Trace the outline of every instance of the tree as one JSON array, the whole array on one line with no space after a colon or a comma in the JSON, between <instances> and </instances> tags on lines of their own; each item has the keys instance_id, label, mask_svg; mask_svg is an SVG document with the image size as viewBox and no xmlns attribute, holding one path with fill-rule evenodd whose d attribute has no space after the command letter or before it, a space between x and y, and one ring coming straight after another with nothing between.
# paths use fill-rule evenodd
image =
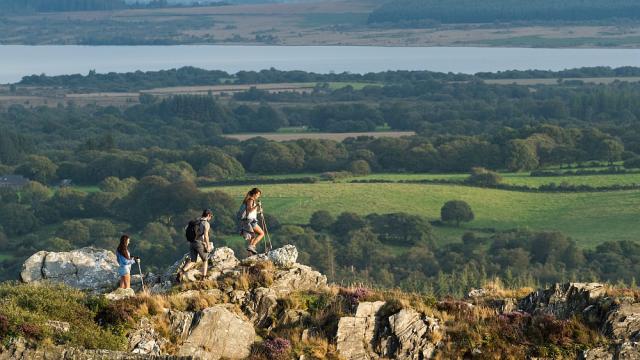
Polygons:
<instances>
[{"instance_id":1,"label":"tree","mask_svg":"<svg viewBox=\"0 0 640 360\"><path fill-rule=\"evenodd\" d=\"M37 220L32 211L31 211L25 206L18 204L6 204L0 207L0 224L4 230L5 233L10 236L15 235L22 235L27 234L33 231L37 225Z\"/></svg>"},{"instance_id":2,"label":"tree","mask_svg":"<svg viewBox=\"0 0 640 360\"><path fill-rule=\"evenodd\" d=\"M55 177L58 166L55 164L48 158L44 156L31 155L26 158L25 162L18 166L15 170L16 173L24 176L32 180L35 180L41 183L47 183L55 179Z\"/></svg>"},{"instance_id":3,"label":"tree","mask_svg":"<svg viewBox=\"0 0 640 360\"><path fill-rule=\"evenodd\" d=\"M458 200L452 200L445 203L441 210L441 220L444 222L455 222L459 228L461 222L471 222L474 218L474 214L469 204L464 201Z\"/></svg>"},{"instance_id":4,"label":"tree","mask_svg":"<svg viewBox=\"0 0 640 360\"><path fill-rule=\"evenodd\" d=\"M366 226L366 222L357 214L350 212L342 212L338 217L332 226L332 232L339 236L343 236L347 235L351 231L361 229Z\"/></svg>"},{"instance_id":5,"label":"tree","mask_svg":"<svg viewBox=\"0 0 640 360\"><path fill-rule=\"evenodd\" d=\"M38 182L33 181L29 181L20 191L20 202L24 204L30 205L31 207L35 207L44 202L51 197L51 191L45 186Z\"/></svg>"},{"instance_id":6,"label":"tree","mask_svg":"<svg viewBox=\"0 0 640 360\"><path fill-rule=\"evenodd\" d=\"M365 176L371 173L371 169L368 163L364 160L355 160L349 164L349 171L355 175L360 176Z\"/></svg>"},{"instance_id":7,"label":"tree","mask_svg":"<svg viewBox=\"0 0 640 360\"><path fill-rule=\"evenodd\" d=\"M507 168L512 171L521 171L532 170L538 167L539 161L535 146L526 140L518 139L509 142L507 164Z\"/></svg>"},{"instance_id":8,"label":"tree","mask_svg":"<svg viewBox=\"0 0 640 360\"><path fill-rule=\"evenodd\" d=\"M329 229L335 221L335 218L328 211L324 210L320 210L313 213L309 221L309 224L312 229L316 231L321 231Z\"/></svg>"}]
</instances>

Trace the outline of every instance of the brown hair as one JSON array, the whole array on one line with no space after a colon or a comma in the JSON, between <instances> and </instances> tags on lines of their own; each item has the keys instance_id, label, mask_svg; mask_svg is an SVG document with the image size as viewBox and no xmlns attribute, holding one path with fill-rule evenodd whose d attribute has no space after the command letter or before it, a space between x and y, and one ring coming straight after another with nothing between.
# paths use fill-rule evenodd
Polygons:
<instances>
[{"instance_id":1,"label":"brown hair","mask_svg":"<svg viewBox=\"0 0 640 360\"><path fill-rule=\"evenodd\" d=\"M123 234L120 239L120 242L118 247L117 250L121 255L127 259L130 259L130 255L128 249L126 241L130 239L130 238L127 234Z\"/></svg>"},{"instance_id":2,"label":"brown hair","mask_svg":"<svg viewBox=\"0 0 640 360\"><path fill-rule=\"evenodd\" d=\"M250 197L251 197L257 194L263 192L258 188L253 188L246 194L244 199L243 202L245 204L246 204Z\"/></svg>"}]
</instances>

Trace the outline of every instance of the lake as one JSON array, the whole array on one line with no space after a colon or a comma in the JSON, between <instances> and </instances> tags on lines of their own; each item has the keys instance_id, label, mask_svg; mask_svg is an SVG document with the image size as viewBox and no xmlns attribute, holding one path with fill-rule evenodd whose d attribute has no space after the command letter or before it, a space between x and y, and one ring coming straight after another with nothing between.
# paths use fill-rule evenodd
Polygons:
<instances>
[{"instance_id":1,"label":"lake","mask_svg":"<svg viewBox=\"0 0 640 360\"><path fill-rule=\"evenodd\" d=\"M364 73L391 70L428 70L442 72L469 73L535 69L546 70L561 70L569 68L597 66L640 66L640 49L550 49L526 48L452 47L403 47L311 46L235 46L219 45L153 46L42 46L0 45L0 83L18 82L22 76L43 73L50 75L86 73L93 69L100 73L156 70L192 66L208 69L218 69L233 73L242 70L259 70L273 67L282 70L301 70L321 73L340 72Z\"/></svg>"}]
</instances>

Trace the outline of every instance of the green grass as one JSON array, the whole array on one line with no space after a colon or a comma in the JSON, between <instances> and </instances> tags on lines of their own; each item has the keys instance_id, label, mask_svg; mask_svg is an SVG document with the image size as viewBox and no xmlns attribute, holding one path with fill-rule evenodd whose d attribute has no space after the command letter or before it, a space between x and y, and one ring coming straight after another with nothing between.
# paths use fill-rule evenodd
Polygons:
<instances>
[{"instance_id":1,"label":"green grass","mask_svg":"<svg viewBox=\"0 0 640 360\"><path fill-rule=\"evenodd\" d=\"M446 201L455 199L464 200L470 204L476 215L476 220L464 226L468 228L495 228L500 230L516 228L529 228L533 230L559 230L574 238L583 246L593 246L606 240L640 240L640 222L637 217L640 212L640 191L628 191L593 193L529 193L447 185L318 183L311 184L260 185L263 191L265 211L272 213L285 223L306 224L314 211L323 209L335 214L345 211L352 211L360 214L404 212L425 216L431 219L438 219L440 208ZM204 190L221 190L228 193L239 201L246 191L246 186L211 187ZM459 238L465 228L443 232L441 228L436 230L446 235L448 239Z\"/></svg>"},{"instance_id":2,"label":"green grass","mask_svg":"<svg viewBox=\"0 0 640 360\"><path fill-rule=\"evenodd\" d=\"M640 184L640 173L622 174L589 175L573 176L543 177L531 177L527 171L522 173L501 173L504 183L514 185L520 185L538 188L542 185L553 183L558 184L564 183L574 185L589 185L595 187L600 187L616 185L625 185ZM354 178L347 178L340 181L346 182L353 180L383 180L394 181L411 180L415 181L422 180L465 180L469 175L467 174L372 174L367 176Z\"/></svg>"}]
</instances>

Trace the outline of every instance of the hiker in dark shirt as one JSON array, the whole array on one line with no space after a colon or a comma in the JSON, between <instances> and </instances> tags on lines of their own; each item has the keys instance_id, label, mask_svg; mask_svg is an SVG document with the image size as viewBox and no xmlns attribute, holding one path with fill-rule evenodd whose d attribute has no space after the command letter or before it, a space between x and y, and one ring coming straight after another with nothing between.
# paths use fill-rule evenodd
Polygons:
<instances>
[{"instance_id":1,"label":"hiker in dark shirt","mask_svg":"<svg viewBox=\"0 0 640 360\"><path fill-rule=\"evenodd\" d=\"M210 225L209 221L211 221L213 217L212 211L206 208L199 219L198 225L196 228L196 237L194 241L190 242L190 254L189 258L182 269L183 274L194 267L199 256L203 262L202 276L205 278L207 274L209 253L213 250L209 235L210 229Z\"/></svg>"}]
</instances>

